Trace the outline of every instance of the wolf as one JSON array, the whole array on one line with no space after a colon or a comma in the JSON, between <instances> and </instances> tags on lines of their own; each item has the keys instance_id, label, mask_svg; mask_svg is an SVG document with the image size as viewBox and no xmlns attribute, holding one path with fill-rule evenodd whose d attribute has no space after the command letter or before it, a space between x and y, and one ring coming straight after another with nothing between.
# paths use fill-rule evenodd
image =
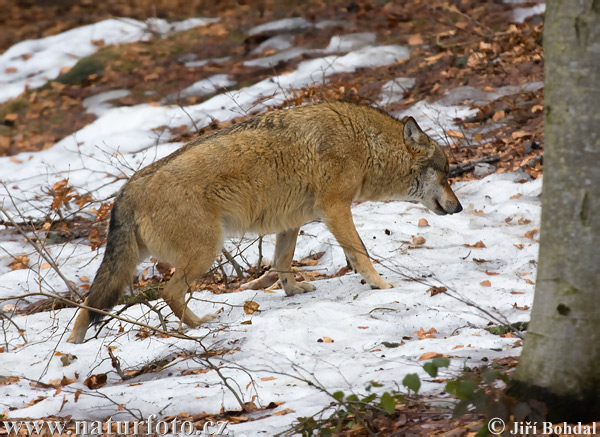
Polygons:
<instances>
[{"instance_id":1,"label":"wolf","mask_svg":"<svg viewBox=\"0 0 600 437\"><path fill-rule=\"evenodd\" d=\"M448 181L449 165L443 149L423 131L411 116L398 120L377 108L346 102L324 102L267 113L193 140L174 152L135 173L117 194L111 214L106 248L103 259L84 303L88 308L105 310L117 304L121 291L131 282L137 264L149 254L176 267L175 272L162 291L161 296L180 320L192 328L215 318L211 313L200 318L186 306L185 295L190 284L210 268L227 235L243 233L277 234L272 268L278 273L285 295L290 296L315 290L313 284L295 281L291 266L299 228L309 221L322 220L342 247L350 264L373 288L386 289L396 286L380 276L374 268L353 222L350 205L355 201L407 200L421 202L438 215L458 213L463 209ZM102 317L99 313L81 308L68 342L82 343L89 325Z\"/></svg>"}]
</instances>

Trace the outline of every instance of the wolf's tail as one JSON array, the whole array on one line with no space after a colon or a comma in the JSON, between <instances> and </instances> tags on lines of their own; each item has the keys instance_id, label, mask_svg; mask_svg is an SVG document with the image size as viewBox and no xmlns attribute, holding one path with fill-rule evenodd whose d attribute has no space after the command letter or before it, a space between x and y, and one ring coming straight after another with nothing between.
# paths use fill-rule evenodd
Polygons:
<instances>
[{"instance_id":1,"label":"wolf's tail","mask_svg":"<svg viewBox=\"0 0 600 437\"><path fill-rule=\"evenodd\" d=\"M118 197L112 209L106 248L103 259L84 303L90 307L103 310L111 308L117 304L122 291L131 282L134 270L139 261L140 252L136 235L136 226L134 214L127 204L121 204ZM83 342L89 324L98 322L102 318L102 314L92 311L81 309L74 326L73 331L68 342L77 343Z\"/></svg>"},{"instance_id":2,"label":"wolf's tail","mask_svg":"<svg viewBox=\"0 0 600 437\"><path fill-rule=\"evenodd\" d=\"M97 272L86 301L88 306L100 309L109 309L116 305L124 288L131 283L134 269L139 262L139 249L136 236L136 225L132 211L120 205L117 198L113 206L110 222L106 248L102 262ZM99 321L102 317L101 313L91 312L90 317L91 324Z\"/></svg>"}]
</instances>

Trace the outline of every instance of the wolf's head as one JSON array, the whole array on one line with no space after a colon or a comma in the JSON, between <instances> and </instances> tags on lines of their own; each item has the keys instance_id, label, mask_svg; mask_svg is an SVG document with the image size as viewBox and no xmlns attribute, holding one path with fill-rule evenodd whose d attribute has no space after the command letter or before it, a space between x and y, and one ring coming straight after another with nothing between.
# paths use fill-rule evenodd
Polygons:
<instances>
[{"instance_id":1,"label":"wolf's head","mask_svg":"<svg viewBox=\"0 0 600 437\"><path fill-rule=\"evenodd\" d=\"M406 117L402 120L404 124L403 135L405 144L415 159L414 176L411 181L409 192L411 199L420 201L427 207L438 215L452 214L460 212L463 208L448 182L449 165L448 160L443 150L436 142L423 132L412 117Z\"/></svg>"}]
</instances>

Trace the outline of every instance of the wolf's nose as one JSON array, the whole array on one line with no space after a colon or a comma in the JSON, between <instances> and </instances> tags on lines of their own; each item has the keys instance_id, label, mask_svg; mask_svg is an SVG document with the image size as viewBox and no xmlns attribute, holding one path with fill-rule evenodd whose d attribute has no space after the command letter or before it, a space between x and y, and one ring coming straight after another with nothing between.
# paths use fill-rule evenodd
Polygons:
<instances>
[{"instance_id":1,"label":"wolf's nose","mask_svg":"<svg viewBox=\"0 0 600 437\"><path fill-rule=\"evenodd\" d=\"M461 206L460 201L457 206L452 213L455 214L453 213L458 213L462 211L463 209L462 204Z\"/></svg>"}]
</instances>

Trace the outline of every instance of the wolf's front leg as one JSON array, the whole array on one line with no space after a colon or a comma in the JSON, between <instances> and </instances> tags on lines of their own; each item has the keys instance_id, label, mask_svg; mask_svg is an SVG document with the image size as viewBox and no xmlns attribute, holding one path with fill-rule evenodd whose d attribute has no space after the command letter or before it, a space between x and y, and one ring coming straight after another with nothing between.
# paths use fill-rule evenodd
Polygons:
<instances>
[{"instance_id":1,"label":"wolf's front leg","mask_svg":"<svg viewBox=\"0 0 600 437\"><path fill-rule=\"evenodd\" d=\"M283 231L277 234L273 266L273 270L277 272L283 288L287 296L291 296L297 294L301 294L306 292L316 290L312 284L305 282L297 282L294 277L291 266L299 228L294 228Z\"/></svg>"},{"instance_id":2,"label":"wolf's front leg","mask_svg":"<svg viewBox=\"0 0 600 437\"><path fill-rule=\"evenodd\" d=\"M331 205L325 212L325 221L328 227L343 249L347 259L355 270L367 281L372 288L386 289L395 287L398 285L384 280L374 268L370 260L365 247L354 225L349 205Z\"/></svg>"}]
</instances>

